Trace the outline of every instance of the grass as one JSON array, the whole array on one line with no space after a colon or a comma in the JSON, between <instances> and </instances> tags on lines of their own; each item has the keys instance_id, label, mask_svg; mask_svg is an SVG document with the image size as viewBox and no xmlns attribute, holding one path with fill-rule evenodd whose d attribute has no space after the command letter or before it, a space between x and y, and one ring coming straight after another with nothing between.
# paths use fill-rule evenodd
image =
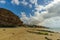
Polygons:
<instances>
[{"instance_id":1,"label":"grass","mask_svg":"<svg viewBox=\"0 0 60 40\"><path fill-rule=\"evenodd\" d=\"M46 40L52 40L52 39L45 37Z\"/></svg>"},{"instance_id":2,"label":"grass","mask_svg":"<svg viewBox=\"0 0 60 40\"><path fill-rule=\"evenodd\" d=\"M53 31L43 30L38 30L36 31L41 31L46 32L55 33Z\"/></svg>"},{"instance_id":3,"label":"grass","mask_svg":"<svg viewBox=\"0 0 60 40\"><path fill-rule=\"evenodd\" d=\"M26 32L37 34L44 35L48 35L48 33L46 32L38 32L28 31Z\"/></svg>"}]
</instances>

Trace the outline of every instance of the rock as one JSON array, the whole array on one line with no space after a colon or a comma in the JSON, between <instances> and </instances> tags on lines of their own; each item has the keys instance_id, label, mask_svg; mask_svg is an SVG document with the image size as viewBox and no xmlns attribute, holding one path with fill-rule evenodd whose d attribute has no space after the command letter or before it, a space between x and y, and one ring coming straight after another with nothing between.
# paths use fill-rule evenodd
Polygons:
<instances>
[{"instance_id":1,"label":"rock","mask_svg":"<svg viewBox=\"0 0 60 40\"><path fill-rule=\"evenodd\" d=\"M9 10L2 8L0 8L0 27L8 27L19 26L23 25L23 23L18 16L17 16L12 12Z\"/></svg>"},{"instance_id":2,"label":"rock","mask_svg":"<svg viewBox=\"0 0 60 40\"><path fill-rule=\"evenodd\" d=\"M45 38L45 39L49 40L53 40L46 37Z\"/></svg>"},{"instance_id":3,"label":"rock","mask_svg":"<svg viewBox=\"0 0 60 40\"><path fill-rule=\"evenodd\" d=\"M56 39L59 40L60 40L60 39Z\"/></svg>"}]
</instances>

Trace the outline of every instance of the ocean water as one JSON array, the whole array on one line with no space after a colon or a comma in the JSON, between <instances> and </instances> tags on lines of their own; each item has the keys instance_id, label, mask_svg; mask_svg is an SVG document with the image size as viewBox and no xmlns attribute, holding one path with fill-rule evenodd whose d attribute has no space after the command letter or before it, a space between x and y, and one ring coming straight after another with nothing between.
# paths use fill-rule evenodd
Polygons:
<instances>
[{"instance_id":1,"label":"ocean water","mask_svg":"<svg viewBox=\"0 0 60 40\"><path fill-rule=\"evenodd\" d=\"M48 30L56 32L59 32L60 34L60 27L55 27L57 28L49 28Z\"/></svg>"}]
</instances>

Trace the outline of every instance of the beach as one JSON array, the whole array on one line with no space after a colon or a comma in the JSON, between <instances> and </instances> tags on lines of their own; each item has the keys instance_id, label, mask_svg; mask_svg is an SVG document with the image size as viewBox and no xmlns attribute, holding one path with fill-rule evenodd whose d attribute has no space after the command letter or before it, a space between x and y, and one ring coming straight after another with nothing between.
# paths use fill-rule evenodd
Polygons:
<instances>
[{"instance_id":1,"label":"beach","mask_svg":"<svg viewBox=\"0 0 60 40\"><path fill-rule=\"evenodd\" d=\"M35 28L23 27L19 27L15 28L0 28L0 40L60 40L60 33L51 31L49 31L44 28Z\"/></svg>"}]
</instances>

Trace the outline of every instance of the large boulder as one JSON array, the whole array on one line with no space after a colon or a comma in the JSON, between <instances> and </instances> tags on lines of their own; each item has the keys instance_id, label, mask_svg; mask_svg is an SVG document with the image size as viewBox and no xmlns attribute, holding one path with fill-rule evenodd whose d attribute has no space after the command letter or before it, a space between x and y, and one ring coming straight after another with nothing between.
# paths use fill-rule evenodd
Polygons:
<instances>
[{"instance_id":1,"label":"large boulder","mask_svg":"<svg viewBox=\"0 0 60 40\"><path fill-rule=\"evenodd\" d=\"M8 27L11 26L19 26L23 25L23 23L18 16L17 16L12 12L9 10L2 8L0 8L0 27L3 26L7 27L8 25Z\"/></svg>"}]
</instances>

